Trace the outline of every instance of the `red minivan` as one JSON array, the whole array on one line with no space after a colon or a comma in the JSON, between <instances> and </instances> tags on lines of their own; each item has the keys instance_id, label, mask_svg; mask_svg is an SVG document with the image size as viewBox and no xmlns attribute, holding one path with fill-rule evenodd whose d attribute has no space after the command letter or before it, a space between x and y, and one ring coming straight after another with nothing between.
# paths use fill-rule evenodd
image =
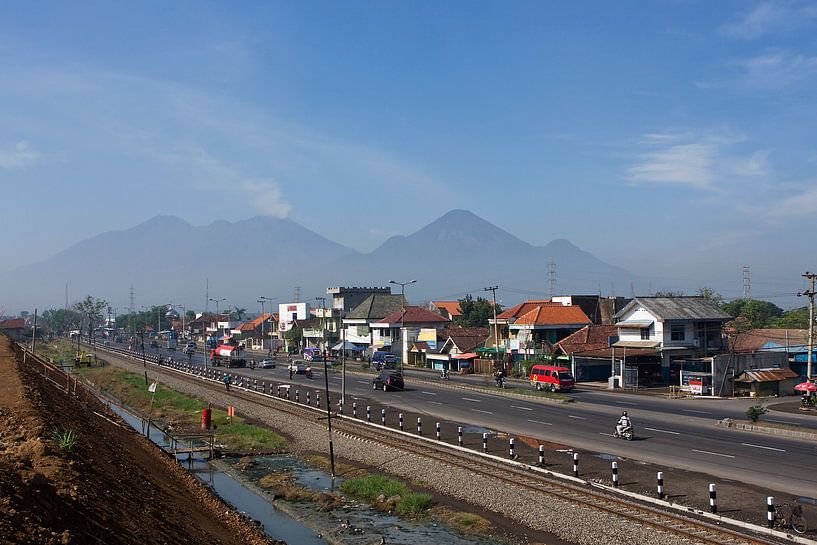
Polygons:
<instances>
[{"instance_id":1,"label":"red minivan","mask_svg":"<svg viewBox=\"0 0 817 545\"><path fill-rule=\"evenodd\" d=\"M559 391L571 391L574 387L574 380L568 368L549 365L534 365L531 369L530 378L530 382L533 387L540 391L544 390Z\"/></svg>"}]
</instances>

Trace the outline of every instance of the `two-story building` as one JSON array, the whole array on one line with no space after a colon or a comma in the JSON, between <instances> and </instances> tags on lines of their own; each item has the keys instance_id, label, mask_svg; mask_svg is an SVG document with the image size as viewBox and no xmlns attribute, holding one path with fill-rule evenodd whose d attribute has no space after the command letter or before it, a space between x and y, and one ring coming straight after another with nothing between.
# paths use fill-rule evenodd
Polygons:
<instances>
[{"instance_id":1,"label":"two-story building","mask_svg":"<svg viewBox=\"0 0 817 545\"><path fill-rule=\"evenodd\" d=\"M723 325L732 318L712 302L701 297L636 297L616 315L619 339L612 344L614 351L613 378L619 385L634 386L657 384L679 384L685 380L704 381L703 387L712 386L711 358L707 358L724 351L726 347L723 336ZM627 358L627 349L637 349L639 355L637 360Z\"/></svg>"},{"instance_id":2,"label":"two-story building","mask_svg":"<svg viewBox=\"0 0 817 545\"><path fill-rule=\"evenodd\" d=\"M384 318L405 307L405 299L400 295L393 295L389 293L376 293L369 296L342 319L343 329L341 336L342 342L354 344L357 348L362 348L365 354L370 356L375 350L391 350L393 340L390 335L392 331L378 331L376 340L372 327L374 323L382 322Z\"/></svg>"},{"instance_id":3,"label":"two-story building","mask_svg":"<svg viewBox=\"0 0 817 545\"><path fill-rule=\"evenodd\" d=\"M436 332L450 324L449 320L441 315L419 306L407 306L390 314L379 321L371 323L372 341L373 346L390 346L389 350L405 363L408 361L406 357L412 343L419 340L432 339L436 340Z\"/></svg>"}]
</instances>

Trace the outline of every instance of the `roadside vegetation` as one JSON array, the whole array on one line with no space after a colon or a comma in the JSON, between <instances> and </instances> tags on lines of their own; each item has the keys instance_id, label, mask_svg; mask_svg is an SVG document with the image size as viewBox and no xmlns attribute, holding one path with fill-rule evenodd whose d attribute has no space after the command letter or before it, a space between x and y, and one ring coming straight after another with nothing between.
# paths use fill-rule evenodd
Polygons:
<instances>
[{"instance_id":1,"label":"roadside vegetation","mask_svg":"<svg viewBox=\"0 0 817 545\"><path fill-rule=\"evenodd\" d=\"M412 491L407 485L395 479L381 475L374 475L370 474L351 478L344 481L341 486L342 491L352 497L366 502L379 509L386 511L394 510L403 517L416 518L422 516L432 507L433 503L431 495Z\"/></svg>"},{"instance_id":2,"label":"roadside vegetation","mask_svg":"<svg viewBox=\"0 0 817 545\"><path fill-rule=\"evenodd\" d=\"M200 431L201 411L209 404L204 400L177 392L159 383L155 395L148 391L148 386L154 379L148 375L132 373L113 366L81 366L74 371L88 380L104 393L110 395L140 413L147 414L153 397L152 418L161 418L167 426L176 430ZM247 422L239 416L229 418L224 410L212 408L211 423L217 442L228 445L230 450L241 452L262 451L270 451L285 448L285 440L279 435L265 428ZM55 361L62 359L72 363L75 350L68 341L63 339L43 345L43 354L48 355Z\"/></svg>"}]
</instances>

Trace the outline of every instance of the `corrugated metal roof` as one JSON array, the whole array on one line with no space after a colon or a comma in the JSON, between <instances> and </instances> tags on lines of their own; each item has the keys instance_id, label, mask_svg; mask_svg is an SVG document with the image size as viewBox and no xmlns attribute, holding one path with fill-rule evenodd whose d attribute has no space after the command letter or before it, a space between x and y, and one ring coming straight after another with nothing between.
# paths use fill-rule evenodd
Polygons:
<instances>
[{"instance_id":1,"label":"corrugated metal roof","mask_svg":"<svg viewBox=\"0 0 817 545\"><path fill-rule=\"evenodd\" d=\"M733 318L722 311L716 304L701 297L637 297L615 315L616 319L622 317L635 307L643 306L662 321L671 320L729 320Z\"/></svg>"},{"instance_id":2,"label":"corrugated metal roof","mask_svg":"<svg viewBox=\"0 0 817 545\"><path fill-rule=\"evenodd\" d=\"M662 344L658 341L640 340L622 341L620 340L613 344L614 347L619 348L644 348L651 349L658 348Z\"/></svg>"},{"instance_id":3,"label":"corrugated metal roof","mask_svg":"<svg viewBox=\"0 0 817 545\"><path fill-rule=\"evenodd\" d=\"M622 328L647 328L653 325L654 321L652 320L627 320L629 321L619 322L615 325Z\"/></svg>"},{"instance_id":4,"label":"corrugated metal roof","mask_svg":"<svg viewBox=\"0 0 817 545\"><path fill-rule=\"evenodd\" d=\"M795 372L787 368L774 368L772 369L757 369L744 371L739 377L735 379L735 382L773 382L795 378L798 376Z\"/></svg>"}]
</instances>

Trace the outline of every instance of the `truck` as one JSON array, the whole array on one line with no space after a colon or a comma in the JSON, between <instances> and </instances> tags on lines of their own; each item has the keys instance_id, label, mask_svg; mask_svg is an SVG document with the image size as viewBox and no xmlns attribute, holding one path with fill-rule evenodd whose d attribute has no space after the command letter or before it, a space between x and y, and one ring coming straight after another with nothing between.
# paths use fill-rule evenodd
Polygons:
<instances>
[{"instance_id":1,"label":"truck","mask_svg":"<svg viewBox=\"0 0 817 545\"><path fill-rule=\"evenodd\" d=\"M210 350L210 358L212 366L237 367L246 367L246 359L241 357L241 347L234 345L222 344Z\"/></svg>"}]
</instances>

